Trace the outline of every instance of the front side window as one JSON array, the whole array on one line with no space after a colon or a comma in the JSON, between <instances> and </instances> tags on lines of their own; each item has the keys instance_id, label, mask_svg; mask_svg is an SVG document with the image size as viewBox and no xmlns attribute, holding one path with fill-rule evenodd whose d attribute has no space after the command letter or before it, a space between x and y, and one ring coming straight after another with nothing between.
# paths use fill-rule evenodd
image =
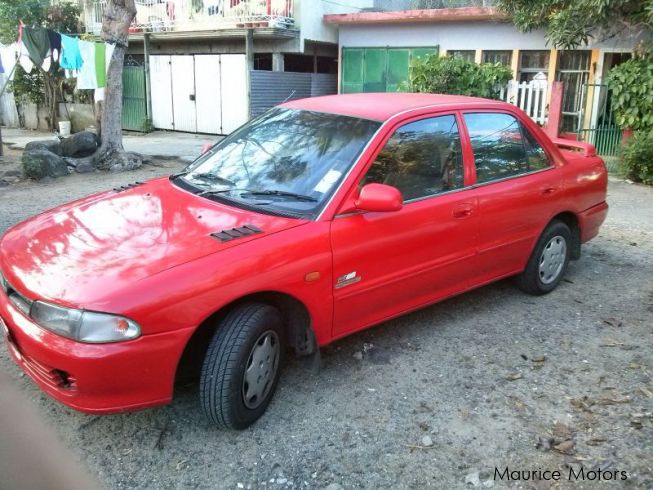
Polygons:
<instances>
[{"instance_id":1,"label":"front side window","mask_svg":"<svg viewBox=\"0 0 653 490\"><path fill-rule=\"evenodd\" d=\"M404 125L393 134L379 154L360 184L364 185L370 183L380 183L393 186L400 190L405 202L463 187L463 166L458 129L454 115L447 115L417 121Z\"/></svg>"},{"instance_id":2,"label":"front side window","mask_svg":"<svg viewBox=\"0 0 653 490\"><path fill-rule=\"evenodd\" d=\"M474 155L477 179L477 183L483 183L498 180L547 168L549 164L547 156L543 149L514 116L500 113L470 113L464 115Z\"/></svg>"},{"instance_id":3,"label":"front side window","mask_svg":"<svg viewBox=\"0 0 653 490\"><path fill-rule=\"evenodd\" d=\"M188 167L180 177L186 185L206 197L220 197L254 209L303 216L315 214L333 193L375 132L380 126L380 122L341 115L289 109L278 108L272 110L233 133Z\"/></svg>"}]
</instances>

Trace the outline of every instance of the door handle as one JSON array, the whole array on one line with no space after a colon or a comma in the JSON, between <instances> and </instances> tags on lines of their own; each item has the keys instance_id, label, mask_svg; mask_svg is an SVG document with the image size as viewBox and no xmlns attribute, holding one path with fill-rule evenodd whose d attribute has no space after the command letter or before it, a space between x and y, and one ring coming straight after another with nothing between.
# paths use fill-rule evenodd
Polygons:
<instances>
[{"instance_id":1,"label":"door handle","mask_svg":"<svg viewBox=\"0 0 653 490\"><path fill-rule=\"evenodd\" d=\"M467 218L473 214L474 206L468 203L464 203L454 207L452 213L452 217L459 219Z\"/></svg>"},{"instance_id":2,"label":"door handle","mask_svg":"<svg viewBox=\"0 0 653 490\"><path fill-rule=\"evenodd\" d=\"M556 192L558 188L554 187L546 187L541 189L541 193L544 195L550 195Z\"/></svg>"}]
</instances>

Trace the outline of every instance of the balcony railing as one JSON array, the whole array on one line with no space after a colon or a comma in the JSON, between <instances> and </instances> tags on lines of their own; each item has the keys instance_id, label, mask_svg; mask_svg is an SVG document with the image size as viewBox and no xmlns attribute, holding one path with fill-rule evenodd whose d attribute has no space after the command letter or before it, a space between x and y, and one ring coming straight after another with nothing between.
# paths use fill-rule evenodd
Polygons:
<instances>
[{"instance_id":1,"label":"balcony railing","mask_svg":"<svg viewBox=\"0 0 653 490\"><path fill-rule=\"evenodd\" d=\"M131 33L146 32L187 31L244 27L290 27L294 24L293 11L293 0L136 0L137 15L130 29ZM102 20L107 0L91 0L85 9L85 21L86 31L97 34L101 31Z\"/></svg>"}]
</instances>

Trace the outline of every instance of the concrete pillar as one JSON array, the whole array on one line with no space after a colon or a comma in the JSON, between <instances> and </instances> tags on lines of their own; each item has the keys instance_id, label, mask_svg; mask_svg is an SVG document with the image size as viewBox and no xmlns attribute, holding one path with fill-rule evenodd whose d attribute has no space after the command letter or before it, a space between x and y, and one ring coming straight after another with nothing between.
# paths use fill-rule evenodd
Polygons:
<instances>
[{"instance_id":1,"label":"concrete pillar","mask_svg":"<svg viewBox=\"0 0 653 490\"><path fill-rule=\"evenodd\" d=\"M474 62L477 64L481 64L482 62L482 50L480 49L476 49L475 52Z\"/></svg>"},{"instance_id":2,"label":"concrete pillar","mask_svg":"<svg viewBox=\"0 0 653 490\"><path fill-rule=\"evenodd\" d=\"M560 81L556 81L552 83L551 92L551 97L549 105L548 120L544 129L550 138L557 138L559 135L559 130L562 118L562 108L564 84Z\"/></svg>"},{"instance_id":3,"label":"concrete pillar","mask_svg":"<svg viewBox=\"0 0 653 490\"><path fill-rule=\"evenodd\" d=\"M145 32L144 37L144 69L145 85L146 107L147 117L151 123L152 117L152 107L151 86L149 58L150 48L150 34Z\"/></svg>"},{"instance_id":4,"label":"concrete pillar","mask_svg":"<svg viewBox=\"0 0 653 490\"><path fill-rule=\"evenodd\" d=\"M284 70L284 54L282 53L273 52L272 55L272 71L279 72L283 72Z\"/></svg>"},{"instance_id":5,"label":"concrete pillar","mask_svg":"<svg viewBox=\"0 0 653 490\"><path fill-rule=\"evenodd\" d=\"M551 103L553 82L555 82L556 73L557 69L558 51L557 49L550 49L550 55L548 71L547 76L548 74L547 80L548 88L547 99L547 103Z\"/></svg>"},{"instance_id":6,"label":"concrete pillar","mask_svg":"<svg viewBox=\"0 0 653 490\"><path fill-rule=\"evenodd\" d=\"M518 77L519 65L520 50L518 49L513 49L512 51L511 62L511 70L513 75L513 79L517 81L519 81Z\"/></svg>"},{"instance_id":7,"label":"concrete pillar","mask_svg":"<svg viewBox=\"0 0 653 490\"><path fill-rule=\"evenodd\" d=\"M246 76L247 98L247 110L248 118L251 118L251 72L254 68L254 57L253 34L253 29L248 28L245 32L245 43L246 65Z\"/></svg>"}]
</instances>

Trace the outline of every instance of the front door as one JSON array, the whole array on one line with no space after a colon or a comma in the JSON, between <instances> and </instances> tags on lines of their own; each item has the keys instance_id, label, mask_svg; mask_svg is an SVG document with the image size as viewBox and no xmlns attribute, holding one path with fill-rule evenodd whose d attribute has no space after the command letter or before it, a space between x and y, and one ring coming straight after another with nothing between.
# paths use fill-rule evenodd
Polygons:
<instances>
[{"instance_id":1,"label":"front door","mask_svg":"<svg viewBox=\"0 0 653 490\"><path fill-rule=\"evenodd\" d=\"M456 115L451 114L417 120L399 127L389 138L362 180L360 186L370 183L382 183L396 187L403 193L404 207L398 212L366 212L337 216L332 223L331 233L334 267L334 336L339 337L465 289L473 272L470 267L475 251L475 237L477 222L475 190L465 187L464 170Z\"/></svg>"}]
</instances>

